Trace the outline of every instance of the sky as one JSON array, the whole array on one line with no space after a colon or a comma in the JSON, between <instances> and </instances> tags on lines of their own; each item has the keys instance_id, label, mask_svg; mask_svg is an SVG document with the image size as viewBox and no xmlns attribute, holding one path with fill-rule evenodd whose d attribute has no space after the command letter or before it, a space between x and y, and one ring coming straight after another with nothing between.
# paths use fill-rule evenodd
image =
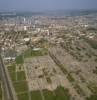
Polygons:
<instances>
[{"instance_id":1,"label":"sky","mask_svg":"<svg viewBox=\"0 0 97 100\"><path fill-rule=\"evenodd\" d=\"M75 10L82 9L97 9L97 0L0 0L0 11L40 11L51 10L55 10L59 9L57 10L63 9L70 10L75 9L73 10L77 9Z\"/></svg>"}]
</instances>

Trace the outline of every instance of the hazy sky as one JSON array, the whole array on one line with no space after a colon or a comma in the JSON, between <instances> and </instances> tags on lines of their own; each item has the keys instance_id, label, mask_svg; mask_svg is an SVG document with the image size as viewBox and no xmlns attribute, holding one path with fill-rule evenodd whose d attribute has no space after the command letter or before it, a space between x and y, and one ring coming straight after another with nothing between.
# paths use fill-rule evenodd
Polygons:
<instances>
[{"instance_id":1,"label":"hazy sky","mask_svg":"<svg viewBox=\"0 0 97 100\"><path fill-rule=\"evenodd\" d=\"M11 10L15 11L13 10L18 11L37 11L48 10L63 9L97 9L97 0L0 0L0 11L13 11Z\"/></svg>"}]
</instances>

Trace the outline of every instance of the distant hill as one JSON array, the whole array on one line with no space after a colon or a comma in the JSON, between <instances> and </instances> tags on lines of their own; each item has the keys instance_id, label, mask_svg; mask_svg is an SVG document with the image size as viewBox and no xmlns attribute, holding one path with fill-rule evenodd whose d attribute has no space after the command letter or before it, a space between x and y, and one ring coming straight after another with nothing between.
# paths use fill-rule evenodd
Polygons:
<instances>
[{"instance_id":1,"label":"distant hill","mask_svg":"<svg viewBox=\"0 0 97 100\"><path fill-rule=\"evenodd\" d=\"M23 16L27 16L25 17L30 16L42 15L51 16L77 16L86 15L93 14L97 14L97 10L57 10L55 11L51 11L37 12L0 12L0 17L10 17Z\"/></svg>"}]
</instances>

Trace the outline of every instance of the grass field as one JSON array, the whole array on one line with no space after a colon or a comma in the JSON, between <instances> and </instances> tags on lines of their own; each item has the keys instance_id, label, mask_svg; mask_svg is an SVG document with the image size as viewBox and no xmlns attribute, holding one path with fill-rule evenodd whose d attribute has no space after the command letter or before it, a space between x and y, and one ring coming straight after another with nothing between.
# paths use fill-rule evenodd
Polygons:
<instances>
[{"instance_id":1,"label":"grass field","mask_svg":"<svg viewBox=\"0 0 97 100\"><path fill-rule=\"evenodd\" d=\"M43 91L44 96L46 99L47 100L55 100L55 96L54 96L53 92L46 90Z\"/></svg>"},{"instance_id":2,"label":"grass field","mask_svg":"<svg viewBox=\"0 0 97 100\"><path fill-rule=\"evenodd\" d=\"M24 92L26 93L19 94L17 95L18 99L19 100L29 100L28 92Z\"/></svg>"},{"instance_id":3,"label":"grass field","mask_svg":"<svg viewBox=\"0 0 97 100\"><path fill-rule=\"evenodd\" d=\"M15 64L11 64L13 65L10 65L7 67L10 77L12 81L16 81L16 68Z\"/></svg>"},{"instance_id":4,"label":"grass field","mask_svg":"<svg viewBox=\"0 0 97 100\"><path fill-rule=\"evenodd\" d=\"M18 100L28 100L29 96L28 95L28 88L26 79L25 72L23 71L16 71L16 66L17 65L13 64L7 67L9 72L9 74L10 76L14 87L18 98ZM44 98L46 99L44 100L70 100L70 96L67 89L65 89L60 86L60 88L59 86L56 90L52 91L46 90L42 90ZM32 91L30 92L31 100L42 100L42 98L41 94L39 90L35 91ZM32 55L38 56L36 55L40 56L39 55L42 53L38 52L40 54L35 54L36 52ZM27 57L29 54L26 55L26 56ZM50 81L49 78L48 81Z\"/></svg>"},{"instance_id":5,"label":"grass field","mask_svg":"<svg viewBox=\"0 0 97 100\"><path fill-rule=\"evenodd\" d=\"M15 89L18 99L19 100L28 100L29 96L28 95L28 88L26 79L25 72L24 71L20 71L16 72L16 66L15 65L13 66L8 66L8 70L11 78L12 80L13 85ZM56 90L52 91L46 90L42 90L44 98L46 99L44 100L70 100L70 96L67 89L65 89L60 86L60 88L59 86ZM30 96L31 96L31 100L42 100L42 97L40 91L39 90L37 91L31 91Z\"/></svg>"},{"instance_id":6,"label":"grass field","mask_svg":"<svg viewBox=\"0 0 97 100\"><path fill-rule=\"evenodd\" d=\"M18 81L26 80L25 72L23 71L19 71L21 72L9 72L9 74L11 78L11 79L13 82Z\"/></svg>"},{"instance_id":7,"label":"grass field","mask_svg":"<svg viewBox=\"0 0 97 100\"><path fill-rule=\"evenodd\" d=\"M16 81L16 72L9 72L10 77L12 81Z\"/></svg>"},{"instance_id":8,"label":"grass field","mask_svg":"<svg viewBox=\"0 0 97 100\"><path fill-rule=\"evenodd\" d=\"M48 53L46 49L39 50L35 51L31 49L29 49L25 51L24 54L24 58L34 57L37 56L41 56L49 54Z\"/></svg>"},{"instance_id":9,"label":"grass field","mask_svg":"<svg viewBox=\"0 0 97 100\"><path fill-rule=\"evenodd\" d=\"M22 54L18 56L17 56L15 60L16 62L16 64L23 64L24 62L23 55Z\"/></svg>"},{"instance_id":10,"label":"grass field","mask_svg":"<svg viewBox=\"0 0 97 100\"><path fill-rule=\"evenodd\" d=\"M70 96L67 89L65 89L60 86L60 88L59 86L56 90L52 91L47 90L43 90L43 95L45 99L46 100L70 100ZM32 100L42 100L42 98L40 92L41 91L33 91L32 90L31 95Z\"/></svg>"},{"instance_id":11,"label":"grass field","mask_svg":"<svg viewBox=\"0 0 97 100\"><path fill-rule=\"evenodd\" d=\"M21 81L19 82L15 82L13 83L16 93L19 93L23 92L28 91L28 89L27 82L25 81Z\"/></svg>"},{"instance_id":12,"label":"grass field","mask_svg":"<svg viewBox=\"0 0 97 100\"><path fill-rule=\"evenodd\" d=\"M25 72L24 71L21 71L17 72L17 79L18 81L25 80L26 80Z\"/></svg>"},{"instance_id":13,"label":"grass field","mask_svg":"<svg viewBox=\"0 0 97 100\"><path fill-rule=\"evenodd\" d=\"M31 49L27 49L27 50L23 52L23 53L18 56L17 56L15 60L16 64L23 64L24 63L24 59L27 58L38 56L43 56L48 54L48 53L47 49L43 49L39 50L36 51Z\"/></svg>"},{"instance_id":14,"label":"grass field","mask_svg":"<svg viewBox=\"0 0 97 100\"><path fill-rule=\"evenodd\" d=\"M70 100L70 96L68 92L70 92L68 90L63 88L64 87L59 87L55 90L56 98L55 100Z\"/></svg>"},{"instance_id":15,"label":"grass field","mask_svg":"<svg viewBox=\"0 0 97 100\"><path fill-rule=\"evenodd\" d=\"M31 94L31 99L34 100L42 100L42 98L40 92L41 91L32 91Z\"/></svg>"},{"instance_id":16,"label":"grass field","mask_svg":"<svg viewBox=\"0 0 97 100\"><path fill-rule=\"evenodd\" d=\"M7 67L7 68L9 72L15 72L16 71L16 67L15 64L12 64Z\"/></svg>"},{"instance_id":17,"label":"grass field","mask_svg":"<svg viewBox=\"0 0 97 100\"><path fill-rule=\"evenodd\" d=\"M86 98L86 100L97 100L97 95L91 95L91 96Z\"/></svg>"},{"instance_id":18,"label":"grass field","mask_svg":"<svg viewBox=\"0 0 97 100\"><path fill-rule=\"evenodd\" d=\"M24 71L16 71L16 66L14 65L10 66L8 66L8 70L11 78L12 80L13 85L15 89L18 99L19 100L29 100L28 89L26 78L25 73ZM46 100L70 100L70 96L67 89L64 89L64 88L60 86L61 87L59 87L55 90L54 91L50 91L45 89L46 90L42 90L43 95L45 99ZM17 59L15 60L17 65L19 64L23 64L24 63L24 59L31 57L39 56L43 56L48 54L48 51L45 49L40 50L36 51L29 49L27 50L23 53L15 58ZM38 90L36 91L30 91L31 100L43 100L41 94L42 93ZM49 78L47 79L49 83L50 82L51 82ZM70 79L71 79L71 78L69 75Z\"/></svg>"},{"instance_id":19,"label":"grass field","mask_svg":"<svg viewBox=\"0 0 97 100\"><path fill-rule=\"evenodd\" d=\"M26 79L25 72L23 71L16 71L16 66L17 65L13 64L7 67L7 68L11 79L13 84L13 86L16 92L18 99L19 100L28 100L28 96L29 98L28 93L28 88ZM18 62L17 60L18 64L20 61Z\"/></svg>"}]
</instances>

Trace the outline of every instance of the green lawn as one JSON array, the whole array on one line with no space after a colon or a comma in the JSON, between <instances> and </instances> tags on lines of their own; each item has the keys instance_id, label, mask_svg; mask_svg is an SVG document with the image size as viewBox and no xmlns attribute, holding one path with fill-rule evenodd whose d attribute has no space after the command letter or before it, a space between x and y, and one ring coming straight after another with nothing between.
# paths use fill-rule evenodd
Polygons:
<instances>
[{"instance_id":1,"label":"green lawn","mask_svg":"<svg viewBox=\"0 0 97 100\"><path fill-rule=\"evenodd\" d=\"M43 90L43 95L46 100L70 100L70 96L68 92L70 92L68 90L63 88L61 86L59 87L55 90L54 91L50 91L46 89L47 90ZM32 100L42 100L42 98L40 92L41 91L33 91L32 90L31 95Z\"/></svg>"},{"instance_id":2,"label":"green lawn","mask_svg":"<svg viewBox=\"0 0 97 100\"><path fill-rule=\"evenodd\" d=\"M54 96L53 92L46 90L43 91L44 96L46 99L47 100L55 100L55 96Z\"/></svg>"},{"instance_id":3,"label":"green lawn","mask_svg":"<svg viewBox=\"0 0 97 100\"><path fill-rule=\"evenodd\" d=\"M17 65L14 64L10 65L7 67L10 77L12 81L16 81L16 66Z\"/></svg>"},{"instance_id":4,"label":"green lawn","mask_svg":"<svg viewBox=\"0 0 97 100\"><path fill-rule=\"evenodd\" d=\"M86 100L97 100L97 95L91 95L91 96L86 98Z\"/></svg>"},{"instance_id":5,"label":"green lawn","mask_svg":"<svg viewBox=\"0 0 97 100\"><path fill-rule=\"evenodd\" d=\"M30 49L26 50L23 54L24 54L24 58L27 58L32 57L32 53L31 55L32 50Z\"/></svg>"},{"instance_id":6,"label":"green lawn","mask_svg":"<svg viewBox=\"0 0 97 100\"><path fill-rule=\"evenodd\" d=\"M26 80L25 72L23 71L19 71L21 72L17 72L17 79L18 81L25 80Z\"/></svg>"},{"instance_id":7,"label":"green lawn","mask_svg":"<svg viewBox=\"0 0 97 100\"><path fill-rule=\"evenodd\" d=\"M41 56L49 54L48 53L46 49L42 49L42 50L35 51L31 49L29 49L25 51L24 54L24 58L27 58L35 56Z\"/></svg>"},{"instance_id":8,"label":"green lawn","mask_svg":"<svg viewBox=\"0 0 97 100\"><path fill-rule=\"evenodd\" d=\"M21 81L19 82L15 82L13 83L16 93L18 93L28 91L28 89L27 82L25 81Z\"/></svg>"},{"instance_id":9,"label":"green lawn","mask_svg":"<svg viewBox=\"0 0 97 100\"><path fill-rule=\"evenodd\" d=\"M17 65L13 64L7 67L8 69L9 74L13 84L13 86L15 89L18 99L19 100L28 100L29 96L28 95L28 88L26 79L25 72L24 71L20 71L16 72L16 66ZM23 61L22 56L18 56L16 59L16 63L19 64L23 63ZM23 91L23 95L22 93ZM19 95L19 93L20 93L20 94ZM1 94L0 93L0 95L1 95ZM0 98L0 100L1 100L1 99Z\"/></svg>"},{"instance_id":10,"label":"green lawn","mask_svg":"<svg viewBox=\"0 0 97 100\"><path fill-rule=\"evenodd\" d=\"M9 72L10 77L12 81L16 81L16 72Z\"/></svg>"},{"instance_id":11,"label":"green lawn","mask_svg":"<svg viewBox=\"0 0 97 100\"><path fill-rule=\"evenodd\" d=\"M21 72L9 72L9 74L11 78L12 81L19 81L26 80L25 72L23 71L19 71ZM17 76L16 77L16 75L17 75ZM16 80L16 78L17 78L17 79Z\"/></svg>"},{"instance_id":12,"label":"green lawn","mask_svg":"<svg viewBox=\"0 0 97 100\"><path fill-rule=\"evenodd\" d=\"M17 56L15 60L16 62L16 64L23 64L24 62L23 55L22 54L18 56Z\"/></svg>"},{"instance_id":13,"label":"green lawn","mask_svg":"<svg viewBox=\"0 0 97 100\"><path fill-rule=\"evenodd\" d=\"M42 98L40 92L41 91L32 91L31 94L31 100L42 100Z\"/></svg>"},{"instance_id":14,"label":"green lawn","mask_svg":"<svg viewBox=\"0 0 97 100\"><path fill-rule=\"evenodd\" d=\"M7 68L9 72L15 72L16 71L16 67L15 64L11 64L13 65L9 65Z\"/></svg>"},{"instance_id":15,"label":"green lawn","mask_svg":"<svg viewBox=\"0 0 97 100\"><path fill-rule=\"evenodd\" d=\"M61 87L59 87L55 90L56 98L55 100L70 100L70 96L68 92L70 92L68 90L63 88L64 87L59 86Z\"/></svg>"},{"instance_id":16,"label":"green lawn","mask_svg":"<svg viewBox=\"0 0 97 100\"><path fill-rule=\"evenodd\" d=\"M41 50L35 51L31 49L27 49L24 53L16 57L15 62L16 60L16 64L23 64L24 62L23 56L25 58L33 57L34 55L34 57L37 56L43 56L48 54L48 53L47 49L43 49Z\"/></svg>"},{"instance_id":17,"label":"green lawn","mask_svg":"<svg viewBox=\"0 0 97 100\"><path fill-rule=\"evenodd\" d=\"M20 94L17 95L18 99L19 100L28 100L29 98L27 91L26 93Z\"/></svg>"}]
</instances>

